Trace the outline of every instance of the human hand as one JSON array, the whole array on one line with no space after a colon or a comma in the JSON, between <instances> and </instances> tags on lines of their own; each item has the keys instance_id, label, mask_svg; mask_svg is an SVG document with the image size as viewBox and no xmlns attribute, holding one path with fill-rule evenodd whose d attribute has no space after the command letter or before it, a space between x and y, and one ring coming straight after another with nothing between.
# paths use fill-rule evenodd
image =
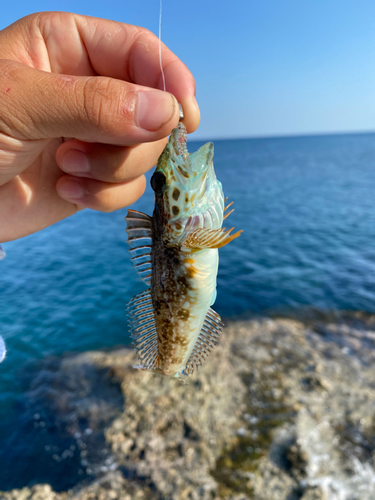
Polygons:
<instances>
[{"instance_id":1,"label":"human hand","mask_svg":"<svg viewBox=\"0 0 375 500\"><path fill-rule=\"evenodd\" d=\"M112 211L131 204L143 194L145 187L144 173L154 165L166 143L166 138L177 124L179 117L178 100L182 105L188 132L193 132L199 125L199 109L195 100L195 85L194 78L184 64L166 47L162 44L162 62L165 75L167 92L153 89L162 89L158 39L149 30L121 23L66 13L49 12L34 14L22 19L0 32L0 242L17 239L46 227L86 207L103 211Z\"/></svg>"}]
</instances>

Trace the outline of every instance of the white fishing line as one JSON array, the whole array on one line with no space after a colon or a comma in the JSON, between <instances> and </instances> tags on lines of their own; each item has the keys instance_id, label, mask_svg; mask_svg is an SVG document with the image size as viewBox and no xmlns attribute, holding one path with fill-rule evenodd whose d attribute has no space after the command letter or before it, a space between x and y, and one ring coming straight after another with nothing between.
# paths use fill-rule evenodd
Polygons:
<instances>
[{"instance_id":1,"label":"white fishing line","mask_svg":"<svg viewBox=\"0 0 375 500\"><path fill-rule=\"evenodd\" d=\"M162 64L161 45L161 36L162 16L162 0L160 0L159 22L159 60L160 66L163 82L163 90L166 91L166 87L165 78L164 72Z\"/></svg>"}]
</instances>

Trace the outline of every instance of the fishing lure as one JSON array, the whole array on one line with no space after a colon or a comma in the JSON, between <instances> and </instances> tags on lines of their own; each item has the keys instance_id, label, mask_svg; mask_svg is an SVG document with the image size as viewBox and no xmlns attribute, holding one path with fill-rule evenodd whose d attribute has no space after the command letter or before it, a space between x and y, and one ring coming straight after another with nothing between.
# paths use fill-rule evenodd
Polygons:
<instances>
[{"instance_id":1,"label":"fishing lure","mask_svg":"<svg viewBox=\"0 0 375 500\"><path fill-rule=\"evenodd\" d=\"M231 204L224 208L224 199L221 182L216 179L213 164L214 144L208 143L192 154L188 153L186 145L186 128L181 121L170 135L169 141L159 158L156 169L151 179L151 186L155 193L155 205L152 217L141 212L129 210L126 217L128 239L132 261L140 277L150 288L132 298L128 305L129 330L141 363L140 368L157 371L163 374L180 378L191 374L201 365L218 341L224 326L219 315L211 309L216 297L216 279L218 267L218 249L239 236L242 231L231 233L233 228L226 231L222 226L223 221L233 210L226 212Z\"/></svg>"}]
</instances>

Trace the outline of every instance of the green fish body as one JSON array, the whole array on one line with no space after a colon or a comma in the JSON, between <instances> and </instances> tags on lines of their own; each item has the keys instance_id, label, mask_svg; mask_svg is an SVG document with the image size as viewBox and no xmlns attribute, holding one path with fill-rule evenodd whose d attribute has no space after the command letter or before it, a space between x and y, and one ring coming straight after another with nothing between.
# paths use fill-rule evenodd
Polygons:
<instances>
[{"instance_id":1,"label":"green fish body","mask_svg":"<svg viewBox=\"0 0 375 500\"><path fill-rule=\"evenodd\" d=\"M216 177L213 166L213 143L207 143L195 153L189 154L186 147L186 128L180 121L178 128L173 130L168 143L160 157L150 183L155 193L155 207L152 217L137 211L129 210L126 218L127 224L128 241L133 262L141 278L150 288L134 297L128 304L129 325L134 344L141 362L141 368L158 371L166 375L178 377L189 375L201 364L218 341L222 332L223 324L218 314L211 309L216 297L216 279L218 267L218 249L237 237L242 231L232 234L221 227L225 217L224 198L221 184Z\"/></svg>"}]
</instances>

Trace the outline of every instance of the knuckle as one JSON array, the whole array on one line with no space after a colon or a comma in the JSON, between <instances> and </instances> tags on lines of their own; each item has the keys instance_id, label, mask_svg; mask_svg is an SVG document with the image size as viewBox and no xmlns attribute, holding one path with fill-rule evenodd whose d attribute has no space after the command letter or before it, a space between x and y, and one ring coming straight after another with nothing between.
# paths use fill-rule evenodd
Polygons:
<instances>
[{"instance_id":1,"label":"knuckle","mask_svg":"<svg viewBox=\"0 0 375 500\"><path fill-rule=\"evenodd\" d=\"M42 34L43 38L48 38L54 30L59 29L62 25L66 30L70 30L75 28L75 15L67 12L57 11L49 11L43 12L44 11L30 14L24 18L25 21L30 32L35 32L37 29Z\"/></svg>"},{"instance_id":2,"label":"knuckle","mask_svg":"<svg viewBox=\"0 0 375 500\"><path fill-rule=\"evenodd\" d=\"M0 85L4 90L0 94L0 132L16 139L23 139L27 138L28 125L30 121L27 111L25 94L27 94L22 87L19 82L24 79L24 70L22 65L17 62L9 60L0 60ZM13 98L15 94L17 98Z\"/></svg>"},{"instance_id":3,"label":"knuckle","mask_svg":"<svg viewBox=\"0 0 375 500\"><path fill-rule=\"evenodd\" d=\"M111 130L118 114L118 103L120 99L121 89L121 84L114 79L103 77L90 77L83 83L81 104L84 117L90 125L93 125L100 129L103 129L107 132Z\"/></svg>"}]
</instances>

